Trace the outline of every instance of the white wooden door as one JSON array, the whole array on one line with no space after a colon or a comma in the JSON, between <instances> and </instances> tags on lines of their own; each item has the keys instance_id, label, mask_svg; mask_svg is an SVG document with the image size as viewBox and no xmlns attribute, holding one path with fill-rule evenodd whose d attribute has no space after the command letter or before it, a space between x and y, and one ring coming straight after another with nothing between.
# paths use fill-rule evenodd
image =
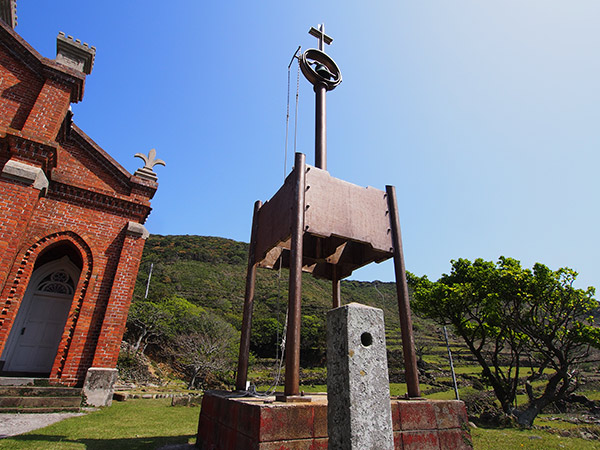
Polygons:
<instances>
[{"instance_id":1,"label":"white wooden door","mask_svg":"<svg viewBox=\"0 0 600 450\"><path fill-rule=\"evenodd\" d=\"M51 370L66 323L73 298L76 284L80 274L80 269L73 264L68 257L64 257L48 263L35 270L28 286L1 358L4 362L3 372L22 372L48 374Z\"/></svg>"},{"instance_id":2,"label":"white wooden door","mask_svg":"<svg viewBox=\"0 0 600 450\"><path fill-rule=\"evenodd\" d=\"M9 372L21 372L50 373L63 332L71 303L72 296L62 294L37 292L31 297L23 322L14 325L21 327L17 329L11 357L3 369Z\"/></svg>"}]
</instances>

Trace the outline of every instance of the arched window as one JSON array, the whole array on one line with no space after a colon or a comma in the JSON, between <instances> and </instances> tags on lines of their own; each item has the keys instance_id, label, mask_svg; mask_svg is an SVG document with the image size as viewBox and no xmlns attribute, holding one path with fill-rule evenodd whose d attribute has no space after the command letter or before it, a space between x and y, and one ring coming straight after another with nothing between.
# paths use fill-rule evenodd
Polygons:
<instances>
[{"instance_id":1,"label":"arched window","mask_svg":"<svg viewBox=\"0 0 600 450\"><path fill-rule=\"evenodd\" d=\"M45 292L50 292L71 295L73 295L75 287L72 277L63 269L59 269L45 277L39 284L36 291Z\"/></svg>"}]
</instances>

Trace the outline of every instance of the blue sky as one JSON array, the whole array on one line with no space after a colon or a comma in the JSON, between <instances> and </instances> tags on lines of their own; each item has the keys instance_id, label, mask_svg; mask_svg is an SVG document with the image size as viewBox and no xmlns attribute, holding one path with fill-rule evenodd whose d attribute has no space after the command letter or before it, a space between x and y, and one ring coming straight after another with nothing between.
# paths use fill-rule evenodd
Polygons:
<instances>
[{"instance_id":1,"label":"blue sky","mask_svg":"<svg viewBox=\"0 0 600 450\"><path fill-rule=\"evenodd\" d=\"M343 73L343 83L328 95L328 169L333 176L364 186L396 185L407 269L435 280L450 269L450 260L462 257L495 260L502 255L518 258L526 267L540 261L554 269L568 265L579 272L578 287L600 286L598 219L600 148L599 106L600 102L600 3L596 1L406 1L252 2L156 1L87 2L64 0L18 1L18 32L45 57L55 57L55 38L59 30L97 47L96 64L87 80L84 101L73 106L75 122L131 173L142 164L132 154L154 148L168 166L156 168L160 185L147 226L151 233L215 235L248 242L254 200L271 198L283 181L287 79L287 66L295 49L315 47L317 41L306 32L322 21L335 42L325 50L334 58ZM298 120L298 149L314 164L314 93L301 75ZM356 271L352 278L393 280L393 265L385 263ZM292 98L296 91L296 65L292 68ZM293 157L290 144L286 169L291 169Z\"/></svg>"}]
</instances>

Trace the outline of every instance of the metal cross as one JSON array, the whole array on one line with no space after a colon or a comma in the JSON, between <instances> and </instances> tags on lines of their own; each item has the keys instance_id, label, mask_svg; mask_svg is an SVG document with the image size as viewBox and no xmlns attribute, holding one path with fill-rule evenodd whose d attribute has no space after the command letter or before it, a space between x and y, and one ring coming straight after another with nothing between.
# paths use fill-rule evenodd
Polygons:
<instances>
[{"instance_id":1,"label":"metal cross","mask_svg":"<svg viewBox=\"0 0 600 450\"><path fill-rule=\"evenodd\" d=\"M320 24L318 29L311 27L308 33L318 39L318 48L320 51L324 51L324 44L330 45L334 39L329 36L325 34L325 29L324 24Z\"/></svg>"}]
</instances>

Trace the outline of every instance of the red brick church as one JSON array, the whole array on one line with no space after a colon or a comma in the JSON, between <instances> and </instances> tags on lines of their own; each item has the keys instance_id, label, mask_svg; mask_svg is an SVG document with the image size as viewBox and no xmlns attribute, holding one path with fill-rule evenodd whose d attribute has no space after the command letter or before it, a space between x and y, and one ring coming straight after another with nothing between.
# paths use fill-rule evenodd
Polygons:
<instances>
[{"instance_id":1,"label":"red brick church","mask_svg":"<svg viewBox=\"0 0 600 450\"><path fill-rule=\"evenodd\" d=\"M155 159L153 150L145 160L147 166L130 174L72 122L70 104L82 101L86 76L92 71L96 49L61 33L57 36L57 56L54 60L41 56L13 30L16 24L16 0L0 0L0 376L25 376L48 377L50 381L69 386L87 386L88 403L102 404L109 400L116 374L116 363L144 244L148 233L143 225L151 210L150 201L158 187L152 165L163 162ZM99 387L105 391L105 397L94 398L94 389Z\"/></svg>"}]
</instances>

